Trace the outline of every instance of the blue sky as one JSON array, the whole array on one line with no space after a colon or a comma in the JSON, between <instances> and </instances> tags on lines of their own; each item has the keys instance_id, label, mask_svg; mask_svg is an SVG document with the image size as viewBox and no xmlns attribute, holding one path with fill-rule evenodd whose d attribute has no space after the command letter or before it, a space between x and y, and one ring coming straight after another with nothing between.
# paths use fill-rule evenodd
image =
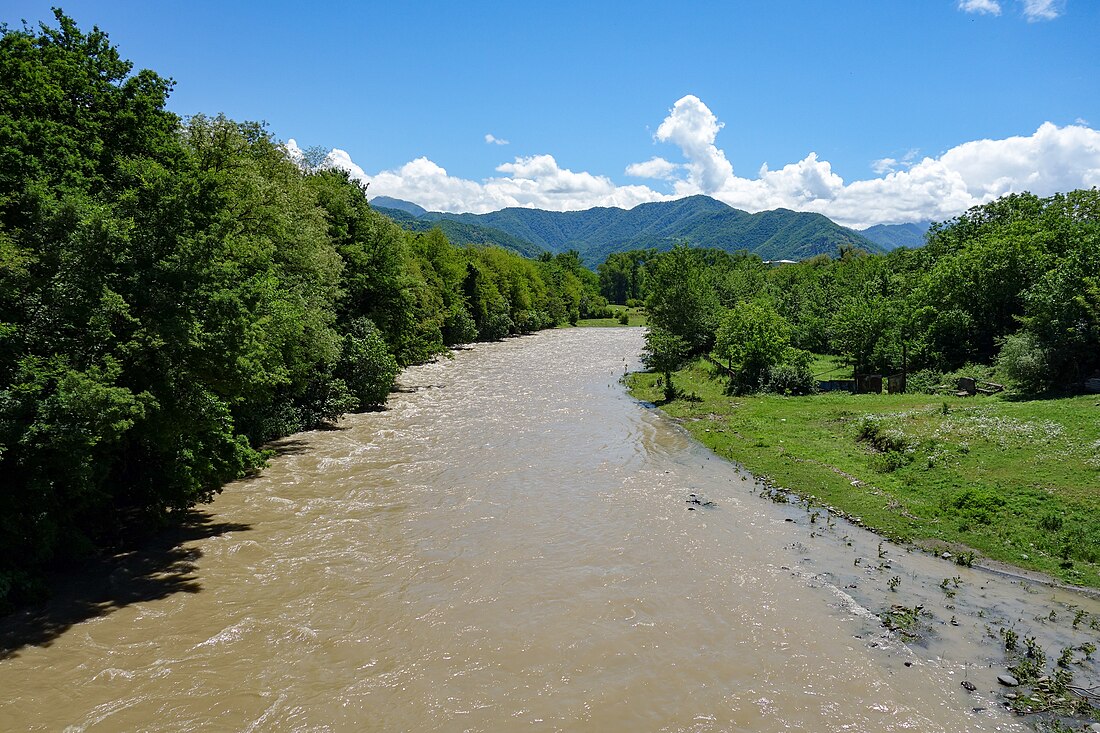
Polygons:
<instances>
[{"instance_id":1,"label":"blue sky","mask_svg":"<svg viewBox=\"0 0 1100 733\"><path fill-rule=\"evenodd\" d=\"M703 192L750 211L779 206L818 211L851 225L943 217L1014 189L1042 193L1100 183L1100 4L1094 0L985 0L745 1L721 4L512 2L341 2L312 7L290 2L238 3L85 2L64 7L82 27L101 26L127 59L177 80L169 106L181 115L223 112L238 120L265 120L278 139L337 149L331 159L371 182L370 192L407 198L433 209L485 211L512 204L561 209L634 203ZM8 0L0 14L11 26L50 18L49 3Z\"/></svg>"}]
</instances>

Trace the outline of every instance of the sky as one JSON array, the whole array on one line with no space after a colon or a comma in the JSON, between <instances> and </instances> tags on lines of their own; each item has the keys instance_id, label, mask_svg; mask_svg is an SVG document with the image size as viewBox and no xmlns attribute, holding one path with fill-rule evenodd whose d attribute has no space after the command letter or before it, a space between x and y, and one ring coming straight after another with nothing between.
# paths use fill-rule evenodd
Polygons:
<instances>
[{"instance_id":1,"label":"sky","mask_svg":"<svg viewBox=\"0 0 1100 733\"><path fill-rule=\"evenodd\" d=\"M291 151L318 147L330 151L327 160L369 183L368 193L406 199L432 210L486 212L514 205L561 210L633 205L703 193L750 212L780 207L821 213L849 226L945 219L1009 192L1028 191L1041 195L1100 185L1100 4L1095 0L745 0L727 3L607 2L324 2L312 8L294 1L165 3L103 0L62 6L82 27L106 30L124 58L176 80L168 108L181 115L224 113L233 119L261 121ZM51 3L5 0L0 19L11 26L52 20Z\"/></svg>"}]
</instances>

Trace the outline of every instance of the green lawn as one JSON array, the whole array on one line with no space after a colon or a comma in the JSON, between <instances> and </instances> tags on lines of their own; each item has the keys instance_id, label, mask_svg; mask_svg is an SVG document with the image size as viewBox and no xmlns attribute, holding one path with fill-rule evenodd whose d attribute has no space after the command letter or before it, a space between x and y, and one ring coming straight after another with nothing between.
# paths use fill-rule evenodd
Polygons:
<instances>
[{"instance_id":1,"label":"green lawn","mask_svg":"<svg viewBox=\"0 0 1100 733\"><path fill-rule=\"evenodd\" d=\"M646 313L644 308L630 308L620 305L610 305L609 308L615 313L615 317L602 319L582 319L577 322L577 327L615 327L624 325L635 326L647 326L647 320ZM628 324L622 324L618 319L618 315L624 311L628 312ZM567 328L572 326L566 325L558 328Z\"/></svg>"},{"instance_id":2,"label":"green lawn","mask_svg":"<svg viewBox=\"0 0 1100 733\"><path fill-rule=\"evenodd\" d=\"M826 380L834 380L851 379L853 375L852 367L843 361L840 356L815 354L814 359L810 364L810 371L817 379Z\"/></svg>"},{"instance_id":3,"label":"green lawn","mask_svg":"<svg viewBox=\"0 0 1100 733\"><path fill-rule=\"evenodd\" d=\"M714 451L791 490L861 517L865 524L894 539L909 540L929 548L965 546L988 558L1051 574L1069 583L1100 586L1100 396L1018 402L1002 397L961 398L926 395L857 395L834 393L803 397L762 396L734 397L725 394L723 381L714 379L706 362L697 362L674 375L674 384L691 398L660 405ZM660 404L662 391L654 374L638 373L627 378L634 396Z\"/></svg>"}]
</instances>

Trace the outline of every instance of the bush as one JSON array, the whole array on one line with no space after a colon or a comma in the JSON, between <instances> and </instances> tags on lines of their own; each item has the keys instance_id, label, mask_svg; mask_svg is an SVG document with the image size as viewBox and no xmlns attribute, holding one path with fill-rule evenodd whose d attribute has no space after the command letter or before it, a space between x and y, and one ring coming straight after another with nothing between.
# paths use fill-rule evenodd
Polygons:
<instances>
[{"instance_id":1,"label":"bush","mask_svg":"<svg viewBox=\"0 0 1100 733\"><path fill-rule=\"evenodd\" d=\"M810 367L812 356L809 352L794 348L787 348L784 352L781 362L768 368L763 381L763 390L771 392L788 395L804 395L816 392L816 381Z\"/></svg>"},{"instance_id":2,"label":"bush","mask_svg":"<svg viewBox=\"0 0 1100 733\"><path fill-rule=\"evenodd\" d=\"M478 336L476 323L466 308L460 305L447 315L442 332L444 343L448 345L462 344L475 341Z\"/></svg>"},{"instance_id":3,"label":"bush","mask_svg":"<svg viewBox=\"0 0 1100 733\"><path fill-rule=\"evenodd\" d=\"M625 306L628 308L639 308L643 306L645 301L634 298L628 298L625 302Z\"/></svg>"},{"instance_id":4,"label":"bush","mask_svg":"<svg viewBox=\"0 0 1100 733\"><path fill-rule=\"evenodd\" d=\"M497 341L503 339L511 333L514 326L512 319L506 311L500 310L491 312L488 317L480 334L481 339L485 341Z\"/></svg>"},{"instance_id":5,"label":"bush","mask_svg":"<svg viewBox=\"0 0 1100 733\"><path fill-rule=\"evenodd\" d=\"M1051 372L1049 355L1033 336L1024 331L1007 337L1002 341L1000 351L996 359L997 368L1012 385L1024 392L1036 393L1045 391L1051 387Z\"/></svg>"},{"instance_id":6,"label":"bush","mask_svg":"<svg viewBox=\"0 0 1100 733\"><path fill-rule=\"evenodd\" d=\"M618 320L621 325L629 325L629 313L625 310L618 315Z\"/></svg>"},{"instance_id":7,"label":"bush","mask_svg":"<svg viewBox=\"0 0 1100 733\"><path fill-rule=\"evenodd\" d=\"M878 416L866 415L860 421L857 439L862 442L866 442L881 452L907 452L912 446L912 441L899 430L886 427Z\"/></svg>"},{"instance_id":8,"label":"bush","mask_svg":"<svg viewBox=\"0 0 1100 733\"><path fill-rule=\"evenodd\" d=\"M345 336L340 361L337 368L337 375L341 378L360 409L384 404L398 374L398 365L393 355L389 352L378 328L368 318L362 317L352 322Z\"/></svg>"},{"instance_id":9,"label":"bush","mask_svg":"<svg viewBox=\"0 0 1100 733\"><path fill-rule=\"evenodd\" d=\"M538 329L539 319L538 312L529 310L521 310L516 313L515 320L515 327L518 333L529 333Z\"/></svg>"},{"instance_id":10,"label":"bush","mask_svg":"<svg viewBox=\"0 0 1100 733\"><path fill-rule=\"evenodd\" d=\"M910 393L920 393L933 394L937 386L947 383L942 372L931 369L925 369L909 373L906 378L906 391Z\"/></svg>"}]
</instances>

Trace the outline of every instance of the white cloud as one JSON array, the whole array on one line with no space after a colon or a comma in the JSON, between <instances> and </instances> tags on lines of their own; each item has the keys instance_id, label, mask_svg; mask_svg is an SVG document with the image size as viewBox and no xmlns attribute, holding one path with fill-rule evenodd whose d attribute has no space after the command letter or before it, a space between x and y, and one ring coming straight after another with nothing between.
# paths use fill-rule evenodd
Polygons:
<instances>
[{"instance_id":1,"label":"white cloud","mask_svg":"<svg viewBox=\"0 0 1100 733\"><path fill-rule=\"evenodd\" d=\"M957 7L965 12L974 13L991 14L997 16L1001 14L1002 10L998 0L959 0Z\"/></svg>"},{"instance_id":2,"label":"white cloud","mask_svg":"<svg viewBox=\"0 0 1100 733\"><path fill-rule=\"evenodd\" d=\"M655 137L662 142L671 142L679 146L687 161L688 182L691 187L700 191L714 190L721 187L727 180L733 177L733 169L723 152L714 145L717 134L723 125L703 102L694 95L687 95L677 101L666 118L658 128Z\"/></svg>"},{"instance_id":3,"label":"white cloud","mask_svg":"<svg viewBox=\"0 0 1100 733\"><path fill-rule=\"evenodd\" d=\"M682 164L658 157L626 167L626 175L672 180L673 196L642 185L618 185L607 176L562 168L551 154L517 157L496 167L497 175L478 181L453 176L433 161L421 157L395 169L369 175L342 150L331 150L325 164L347 169L357 179L370 183L370 195L387 195L411 201L433 210L482 213L514 205L562 211L604 206L628 208L641 203L704 193L737 208L753 211L782 208L822 213L843 224L860 228L876 224L946 219L1008 193L1027 191L1044 196L1063 191L1100 185L1100 132L1082 123L1060 127L1047 121L1031 135L962 143L937 157L922 157L915 148L898 157L884 157L873 164L879 177L847 183L812 151L801 160L772 170L765 162L754 178L738 177L723 151L715 145L722 124L703 102L692 95L678 100L658 129L656 140L676 144L685 160ZM288 155L298 147L288 141Z\"/></svg>"},{"instance_id":4,"label":"white cloud","mask_svg":"<svg viewBox=\"0 0 1100 733\"><path fill-rule=\"evenodd\" d=\"M897 159L887 157L872 161L871 166L872 170L877 174L882 174L896 171L899 164Z\"/></svg>"},{"instance_id":5,"label":"white cloud","mask_svg":"<svg viewBox=\"0 0 1100 733\"><path fill-rule=\"evenodd\" d=\"M430 210L482 213L508 207L526 207L553 210L577 210L600 206L632 207L640 203L671 198L643 186L619 186L606 177L561 168L551 155L520 157L497 167L497 172L505 174L478 182L453 176L431 160L421 157L396 169L369 175L342 150L333 150L325 163L349 171L353 177L370 185L370 196L385 195L414 202Z\"/></svg>"},{"instance_id":6,"label":"white cloud","mask_svg":"<svg viewBox=\"0 0 1100 733\"><path fill-rule=\"evenodd\" d=\"M911 167L919 153L919 150L914 148L907 151L900 160L890 157L875 160L871 162L871 168L875 173L880 175L896 171L900 169L907 169Z\"/></svg>"},{"instance_id":7,"label":"white cloud","mask_svg":"<svg viewBox=\"0 0 1100 733\"><path fill-rule=\"evenodd\" d=\"M1023 11L1025 16L1029 22L1035 22L1047 20L1053 20L1061 15L1064 7L1064 0L1023 0Z\"/></svg>"},{"instance_id":8,"label":"white cloud","mask_svg":"<svg viewBox=\"0 0 1100 733\"><path fill-rule=\"evenodd\" d=\"M290 138L282 145L289 159L300 167L304 167L306 163L304 153L294 138Z\"/></svg>"},{"instance_id":9,"label":"white cloud","mask_svg":"<svg viewBox=\"0 0 1100 733\"><path fill-rule=\"evenodd\" d=\"M485 142L488 144L503 145L507 145L511 143L508 140L495 137L492 133L487 133L484 137Z\"/></svg>"},{"instance_id":10,"label":"white cloud","mask_svg":"<svg viewBox=\"0 0 1100 733\"><path fill-rule=\"evenodd\" d=\"M684 166L673 163L660 157L654 157L646 162L630 164L625 170L625 174L633 177L671 180Z\"/></svg>"}]
</instances>

